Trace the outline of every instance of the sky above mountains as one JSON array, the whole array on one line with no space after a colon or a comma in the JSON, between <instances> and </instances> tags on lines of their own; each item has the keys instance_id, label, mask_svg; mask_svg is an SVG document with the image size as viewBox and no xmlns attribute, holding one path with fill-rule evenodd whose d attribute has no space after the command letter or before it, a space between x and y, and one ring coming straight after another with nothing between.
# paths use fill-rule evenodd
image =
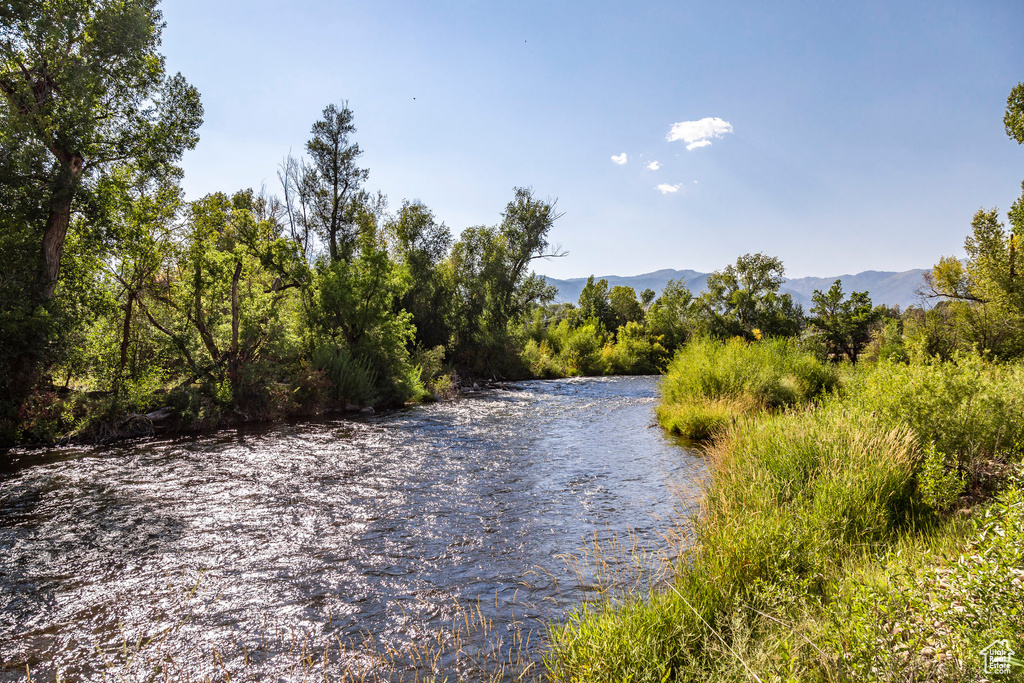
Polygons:
<instances>
[{"instance_id":1,"label":"sky above mountains","mask_svg":"<svg viewBox=\"0 0 1024 683\"><path fill-rule=\"evenodd\" d=\"M1021 195L1024 150L1004 134L1002 118L1008 93L1024 76L1024 3L1013 1L790 2L477 2L318 1L302 3L166 0L164 47L169 72L181 71L202 93L206 114L199 145L183 159L187 197L262 185L278 193L277 167L288 152L301 153L311 126L328 103L346 100L354 113L369 188L385 192L395 207L404 199L420 199L456 233L471 225L495 225L515 186L531 186L539 197L556 199L562 215L550 235L570 256L537 264L537 271L559 279L599 273L635 274L665 268L720 269L743 253L761 251L782 258L791 277L873 269L898 271L930 266L942 255L960 255L973 213L982 206L1006 209Z\"/></svg>"}]
</instances>

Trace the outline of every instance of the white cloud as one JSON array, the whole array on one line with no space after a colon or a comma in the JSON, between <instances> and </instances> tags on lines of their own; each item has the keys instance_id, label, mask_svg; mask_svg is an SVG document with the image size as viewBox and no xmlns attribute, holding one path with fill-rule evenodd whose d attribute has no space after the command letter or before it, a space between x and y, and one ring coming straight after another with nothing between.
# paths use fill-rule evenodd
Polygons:
<instances>
[{"instance_id":1,"label":"white cloud","mask_svg":"<svg viewBox=\"0 0 1024 683\"><path fill-rule=\"evenodd\" d=\"M687 121L674 123L666 139L670 141L680 140L687 143L687 151L711 145L711 139L720 138L725 134L734 132L732 124L718 117L708 117L695 121Z\"/></svg>"},{"instance_id":2,"label":"white cloud","mask_svg":"<svg viewBox=\"0 0 1024 683\"><path fill-rule=\"evenodd\" d=\"M611 156L611 160L618 165L622 165L626 164L628 159L627 155L624 151L622 154L616 155Z\"/></svg>"},{"instance_id":3,"label":"white cloud","mask_svg":"<svg viewBox=\"0 0 1024 683\"><path fill-rule=\"evenodd\" d=\"M653 171L658 170L661 166L660 162L656 161L653 161L648 164L647 164L646 168Z\"/></svg>"},{"instance_id":4,"label":"white cloud","mask_svg":"<svg viewBox=\"0 0 1024 683\"><path fill-rule=\"evenodd\" d=\"M675 184L677 185L665 184L660 184L654 188L662 192L662 194L674 193L678 192L682 184Z\"/></svg>"}]
</instances>

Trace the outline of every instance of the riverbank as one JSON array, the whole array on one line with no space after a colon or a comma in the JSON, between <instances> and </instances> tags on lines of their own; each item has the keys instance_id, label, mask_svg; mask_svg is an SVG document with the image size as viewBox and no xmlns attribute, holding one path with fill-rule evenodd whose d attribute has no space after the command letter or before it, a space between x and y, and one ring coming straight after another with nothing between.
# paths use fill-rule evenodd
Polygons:
<instances>
[{"instance_id":1,"label":"riverbank","mask_svg":"<svg viewBox=\"0 0 1024 683\"><path fill-rule=\"evenodd\" d=\"M700 427L687 435L703 439L711 473L692 549L680 560L675 580L659 591L585 606L551 632L550 676L555 681L890 680L984 680L982 654L987 645L1006 639L1020 652L1024 597L1024 508L1020 495L1024 402L1019 392L1024 373L1020 365L1000 365L962 354L952 362L884 363L845 368L839 383L828 392L827 368L780 342L764 345L706 343L677 357L663 383L662 424L685 433L688 424ZM680 415L713 415L714 419L679 419Z\"/></svg>"},{"instance_id":2,"label":"riverbank","mask_svg":"<svg viewBox=\"0 0 1024 683\"><path fill-rule=\"evenodd\" d=\"M429 390L421 393L417 400L401 404L363 405L330 399L324 391L314 392L304 385L276 384L274 393L248 413L229 404L221 404L200 392L179 390L164 394L168 401L151 405L145 412L131 412L110 416L111 394L103 392L80 392L55 389L37 394L23 413L22 431L29 439L13 447L0 448L0 457L12 450L26 451L73 446L109 445L133 439L201 434L244 425L267 424L292 420L315 419L346 415L364 415L390 411L414 405L454 400L461 396L485 390L508 388L514 384L510 381L468 377L462 380L457 373L451 372L430 383Z\"/></svg>"}]
</instances>

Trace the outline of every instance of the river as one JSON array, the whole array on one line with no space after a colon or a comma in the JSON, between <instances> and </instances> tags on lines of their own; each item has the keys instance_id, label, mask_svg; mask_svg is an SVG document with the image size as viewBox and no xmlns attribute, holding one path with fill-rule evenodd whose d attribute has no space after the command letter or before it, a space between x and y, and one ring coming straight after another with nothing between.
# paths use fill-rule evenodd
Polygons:
<instances>
[{"instance_id":1,"label":"river","mask_svg":"<svg viewBox=\"0 0 1024 683\"><path fill-rule=\"evenodd\" d=\"M234 678L302 680L304 675L389 679L457 671L464 678L512 678L525 667L538 674L545 625L596 594L603 571L657 562L644 554L666 546L661 537L693 512L705 463L654 426L657 377L617 377L525 382L444 402L375 415L263 425L100 448L65 449L23 454L0 479L0 680L25 680L27 664L34 680L100 680L140 680L234 673ZM604 548L604 562L593 561L595 541ZM624 557L614 543L633 549Z\"/></svg>"}]
</instances>

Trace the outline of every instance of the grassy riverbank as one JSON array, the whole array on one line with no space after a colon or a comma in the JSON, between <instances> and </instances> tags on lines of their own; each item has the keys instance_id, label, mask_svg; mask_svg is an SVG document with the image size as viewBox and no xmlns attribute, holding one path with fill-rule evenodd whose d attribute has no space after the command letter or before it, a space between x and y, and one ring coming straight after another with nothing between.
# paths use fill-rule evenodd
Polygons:
<instances>
[{"instance_id":1,"label":"grassy riverbank","mask_svg":"<svg viewBox=\"0 0 1024 683\"><path fill-rule=\"evenodd\" d=\"M1020 652L1024 598L1024 506L1019 486L1024 419L1023 367L993 364L965 354L949 362L865 365L845 369L841 384L835 371L781 342L754 344L704 342L687 346L668 368L659 418L665 427L692 437L714 437L706 447L712 475L696 530L696 543L679 560L676 578L662 590L584 607L551 632L552 651L547 663L552 680L981 680L981 649L1004 637Z\"/></svg>"}]
</instances>

